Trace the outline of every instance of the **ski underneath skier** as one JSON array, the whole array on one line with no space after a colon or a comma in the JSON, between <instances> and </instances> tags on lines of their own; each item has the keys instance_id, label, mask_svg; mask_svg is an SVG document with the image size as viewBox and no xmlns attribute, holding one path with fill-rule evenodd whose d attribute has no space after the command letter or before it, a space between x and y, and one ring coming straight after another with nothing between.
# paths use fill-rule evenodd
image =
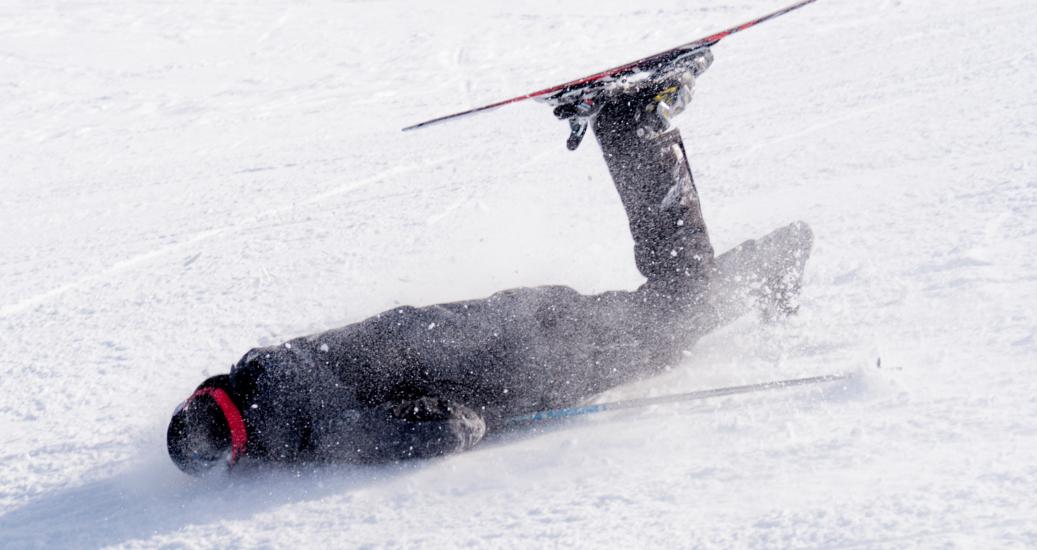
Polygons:
<instances>
[{"instance_id":1,"label":"ski underneath skier","mask_svg":"<svg viewBox=\"0 0 1037 550\"><path fill-rule=\"evenodd\" d=\"M670 118L684 110L696 78L712 59L706 50L699 70L616 89L601 95L591 124L629 220L636 265L647 281L635 290L583 295L563 285L510 289L482 299L420 307L398 307L352 325L247 352L228 374L207 378L174 414L167 431L167 449L174 463L186 473L201 474L219 464L327 462L371 463L440 456L473 448L488 431L504 428L509 418L542 410L575 405L616 386L656 374L675 363L701 336L757 306L769 317L792 313L813 236L801 221L714 257L679 130L670 128Z\"/></svg>"}]
</instances>

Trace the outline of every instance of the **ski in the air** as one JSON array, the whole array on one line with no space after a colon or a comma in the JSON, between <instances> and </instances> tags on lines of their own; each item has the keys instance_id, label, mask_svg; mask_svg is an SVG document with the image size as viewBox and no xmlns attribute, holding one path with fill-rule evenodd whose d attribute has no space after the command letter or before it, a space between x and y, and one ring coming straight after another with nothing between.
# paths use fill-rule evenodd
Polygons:
<instances>
[{"instance_id":1,"label":"ski in the air","mask_svg":"<svg viewBox=\"0 0 1037 550\"><path fill-rule=\"evenodd\" d=\"M802 0L791 5L766 15L716 33L646 57L590 75L540 90L464 111L436 118L406 127L404 131L412 130L490 110L529 99L535 99L553 106L557 109L571 106L576 110L581 103L594 97L603 90L617 84L622 84L631 79L650 78L662 73L681 68L686 64L692 65L709 48L728 36L800 8L817 0Z\"/></svg>"}]
</instances>

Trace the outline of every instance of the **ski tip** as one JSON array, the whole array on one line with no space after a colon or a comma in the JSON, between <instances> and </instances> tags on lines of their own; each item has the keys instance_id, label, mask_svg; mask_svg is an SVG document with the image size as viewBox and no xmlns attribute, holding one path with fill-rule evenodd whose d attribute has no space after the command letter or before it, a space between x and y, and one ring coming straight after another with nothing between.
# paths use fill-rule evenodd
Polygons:
<instances>
[{"instance_id":1,"label":"ski tip","mask_svg":"<svg viewBox=\"0 0 1037 550\"><path fill-rule=\"evenodd\" d=\"M433 119L429 120L407 126L401 129L402 132L406 132L422 128L426 126L434 124L443 120L441 119Z\"/></svg>"},{"instance_id":2,"label":"ski tip","mask_svg":"<svg viewBox=\"0 0 1037 550\"><path fill-rule=\"evenodd\" d=\"M474 110L472 111L467 111L444 116L428 120L402 128L401 131L406 132L418 129L464 116L472 113Z\"/></svg>"},{"instance_id":3,"label":"ski tip","mask_svg":"<svg viewBox=\"0 0 1037 550\"><path fill-rule=\"evenodd\" d=\"M456 118L470 113L467 111L461 113L457 113L436 118L417 123L403 128L401 131L406 132L418 129Z\"/></svg>"}]
</instances>

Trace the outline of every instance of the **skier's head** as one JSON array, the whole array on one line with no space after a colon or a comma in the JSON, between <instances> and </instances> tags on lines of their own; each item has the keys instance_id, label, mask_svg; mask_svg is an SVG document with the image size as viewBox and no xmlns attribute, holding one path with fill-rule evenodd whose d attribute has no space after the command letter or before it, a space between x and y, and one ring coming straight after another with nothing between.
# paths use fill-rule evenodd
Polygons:
<instances>
[{"instance_id":1,"label":"skier's head","mask_svg":"<svg viewBox=\"0 0 1037 550\"><path fill-rule=\"evenodd\" d=\"M185 401L176 410L167 429L167 449L171 459L182 471L194 475L201 475L223 461L233 465L244 451L248 439L240 412L227 392L227 375L209 378Z\"/></svg>"}]
</instances>

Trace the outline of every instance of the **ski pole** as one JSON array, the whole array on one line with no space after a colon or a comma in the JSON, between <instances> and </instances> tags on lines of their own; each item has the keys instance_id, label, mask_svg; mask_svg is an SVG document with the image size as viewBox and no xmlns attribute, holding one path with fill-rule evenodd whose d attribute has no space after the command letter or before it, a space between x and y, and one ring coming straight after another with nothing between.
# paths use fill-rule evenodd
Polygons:
<instances>
[{"instance_id":1,"label":"ski pole","mask_svg":"<svg viewBox=\"0 0 1037 550\"><path fill-rule=\"evenodd\" d=\"M526 423L599 413L603 412L645 407L660 404L690 401L750 392L765 391L849 379L852 373L839 373L812 377L774 381L746 385L718 388L646 398L640 398L566 408L552 409L511 417L505 421L509 424Z\"/></svg>"}]
</instances>

